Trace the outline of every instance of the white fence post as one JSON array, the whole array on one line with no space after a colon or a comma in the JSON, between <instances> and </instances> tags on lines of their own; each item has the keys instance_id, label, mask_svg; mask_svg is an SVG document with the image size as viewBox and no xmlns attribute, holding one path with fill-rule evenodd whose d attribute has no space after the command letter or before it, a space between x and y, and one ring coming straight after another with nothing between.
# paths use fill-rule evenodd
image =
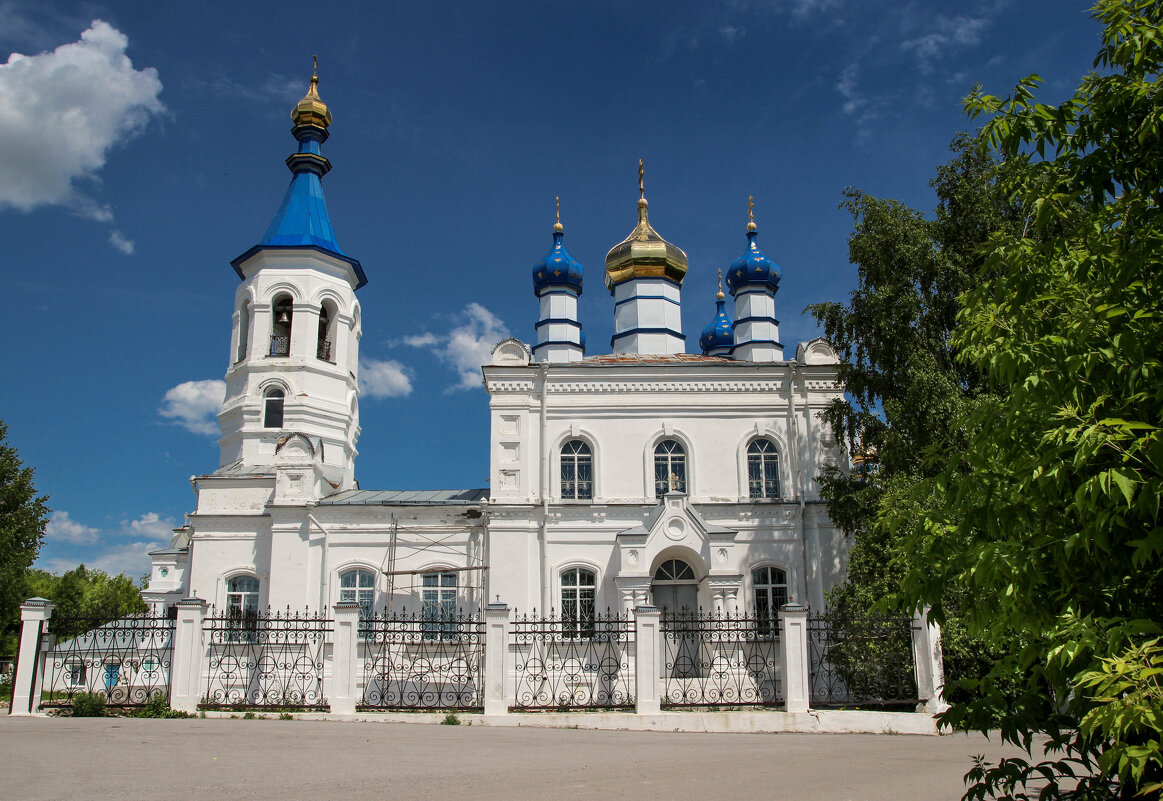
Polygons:
<instances>
[{"instance_id":1,"label":"white fence post","mask_svg":"<svg viewBox=\"0 0 1163 801\"><path fill-rule=\"evenodd\" d=\"M509 641L509 618L510 610L507 604L498 602L487 604L485 612L486 629L485 634L484 696L484 715L508 715L508 700L506 696L508 662L507 657Z\"/></svg>"},{"instance_id":2,"label":"white fence post","mask_svg":"<svg viewBox=\"0 0 1163 801\"><path fill-rule=\"evenodd\" d=\"M38 710L43 676L43 661L40 656L41 644L55 605L44 598L31 598L21 605L21 628L13 682L13 691L8 714L22 716L32 715Z\"/></svg>"},{"instance_id":3,"label":"white fence post","mask_svg":"<svg viewBox=\"0 0 1163 801\"><path fill-rule=\"evenodd\" d=\"M809 609L801 604L790 603L782 606L780 610L780 656L782 676L782 687L786 713L807 713L810 703L811 689L808 651L809 647L807 626Z\"/></svg>"},{"instance_id":4,"label":"white fence post","mask_svg":"<svg viewBox=\"0 0 1163 801\"><path fill-rule=\"evenodd\" d=\"M912 624L912 644L918 695L924 702L921 706L921 710L937 715L950 707L943 697L944 677L940 626L929 619L927 606L923 611L914 613Z\"/></svg>"},{"instance_id":5,"label":"white fence post","mask_svg":"<svg viewBox=\"0 0 1163 801\"><path fill-rule=\"evenodd\" d=\"M661 710L659 686L661 681L662 665L662 650L660 622L661 611L652 605L641 605L635 608L635 714L659 714Z\"/></svg>"},{"instance_id":6,"label":"white fence post","mask_svg":"<svg viewBox=\"0 0 1163 801\"><path fill-rule=\"evenodd\" d=\"M356 672L359 663L358 650L359 618L362 606L356 602L339 602L333 608L333 633L330 692L326 695L330 704L331 712L339 714L354 714L356 710L356 689L357 685Z\"/></svg>"},{"instance_id":7,"label":"white fence post","mask_svg":"<svg viewBox=\"0 0 1163 801\"><path fill-rule=\"evenodd\" d=\"M208 602L197 598L187 598L175 604L176 614L171 661L171 674L170 705L173 709L192 713L196 711L201 697L203 667L206 653L203 636L203 628Z\"/></svg>"}]
</instances>

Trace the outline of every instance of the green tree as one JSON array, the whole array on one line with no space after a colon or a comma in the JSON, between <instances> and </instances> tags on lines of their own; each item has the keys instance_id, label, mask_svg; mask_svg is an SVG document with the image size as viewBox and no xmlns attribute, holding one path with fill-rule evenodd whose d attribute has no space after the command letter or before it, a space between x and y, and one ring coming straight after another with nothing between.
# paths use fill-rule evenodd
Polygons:
<instances>
[{"instance_id":1,"label":"green tree","mask_svg":"<svg viewBox=\"0 0 1163 801\"><path fill-rule=\"evenodd\" d=\"M54 603L53 619L58 622L52 628L59 637L71 637L114 619L129 614L146 612L148 608L140 596L140 589L128 575L111 576L100 569L88 569L83 564L59 576L37 569L31 571L28 578L28 587L35 595L49 599Z\"/></svg>"},{"instance_id":2,"label":"green tree","mask_svg":"<svg viewBox=\"0 0 1163 801\"><path fill-rule=\"evenodd\" d=\"M25 597L25 578L38 554L50 513L47 503L47 496L38 496L35 489L33 469L23 466L16 449L7 443L7 426L0 420L0 654L15 654L19 625L19 605Z\"/></svg>"},{"instance_id":3,"label":"green tree","mask_svg":"<svg viewBox=\"0 0 1163 801\"><path fill-rule=\"evenodd\" d=\"M960 610L970 632L999 647L1001 657L970 698L954 705L944 722L981 728L992 724L1001 677L1025 676L1001 720L1002 737L1030 749L1041 732L1065 751L1033 766L1020 759L976 768L968 798L1025 798L1027 779L1053 780L1044 798L1159 797L1163 771L1159 744L1163 718L1158 640L1163 622L1163 444L1159 427L1163 418L1163 132L1163 6L1147 0L1102 0L1092 11L1105 29L1095 67L1071 98L1056 106L1034 102L1038 77L1027 78L1005 99L977 91L966 101L970 114L990 117L982 132L1001 159L1021 167L1006 173L1002 183L1026 212L1028 227L991 236L981 282L967 290L952 341L964 366L981 371L997 393L957 416L949 443L934 443L928 463L940 471L913 489L914 506L903 514L882 508L886 531L904 535L904 549L918 554L905 578L903 599L932 605L939 620L950 588L980 601Z\"/></svg>"},{"instance_id":4,"label":"green tree","mask_svg":"<svg viewBox=\"0 0 1163 801\"><path fill-rule=\"evenodd\" d=\"M991 392L982 370L959 361L951 340L961 295L982 280L985 267L981 247L995 231L1020 232L1024 214L998 183L1003 167L982 140L960 133L949 146L955 154L931 182L938 204L928 216L895 200L878 198L850 188L843 206L853 215L854 231L849 240L849 259L858 266L858 285L847 303L823 303L808 307L841 357L840 378L847 390L847 398L833 403L824 416L852 450L875 455L874 470L850 472L829 466L819 478L830 515L852 538L847 579L829 595L829 606L841 619L883 611L894 598L911 563L911 553L895 547L902 533L874 525L885 509L911 508L910 519L919 519L917 505L931 505L933 498L914 499L911 491L921 480L938 472L942 465L924 459L925 450L952 437L965 441L954 423ZM945 647L948 679L974 678L987 670L993 654L967 636L955 613L962 596L951 593L945 600ZM909 612L911 604L904 602L893 611Z\"/></svg>"}]
</instances>

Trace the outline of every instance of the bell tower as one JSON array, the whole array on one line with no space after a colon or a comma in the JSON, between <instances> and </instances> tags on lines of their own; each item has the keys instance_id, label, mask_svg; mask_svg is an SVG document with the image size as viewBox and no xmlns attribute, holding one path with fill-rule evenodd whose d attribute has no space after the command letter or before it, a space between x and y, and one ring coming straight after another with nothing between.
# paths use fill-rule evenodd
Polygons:
<instances>
[{"instance_id":1,"label":"bell tower","mask_svg":"<svg viewBox=\"0 0 1163 801\"><path fill-rule=\"evenodd\" d=\"M292 131L299 148L285 160L293 176L279 209L261 242L230 262L242 282L236 290L226 396L218 417L221 429L220 464L252 468L274 464L276 449L292 435L300 435L310 441L327 480L341 489L354 486L354 462L358 437L358 347L361 334L360 308L354 292L368 282L359 261L347 255L337 244L320 182L332 165L321 152L333 116L318 94L317 60L307 93L292 111Z\"/></svg>"}]
</instances>

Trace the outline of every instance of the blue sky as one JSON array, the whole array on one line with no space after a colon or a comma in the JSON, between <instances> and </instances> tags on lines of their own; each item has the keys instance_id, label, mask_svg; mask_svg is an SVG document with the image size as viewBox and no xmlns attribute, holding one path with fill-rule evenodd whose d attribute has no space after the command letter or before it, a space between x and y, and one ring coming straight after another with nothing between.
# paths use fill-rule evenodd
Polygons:
<instances>
[{"instance_id":1,"label":"blue sky","mask_svg":"<svg viewBox=\"0 0 1163 801\"><path fill-rule=\"evenodd\" d=\"M0 384L0 416L55 512L38 565L60 572L80 562L137 575L195 502L187 479L219 465L213 408L227 362L235 276L228 262L260 241L290 177L282 161L294 148L288 113L307 88L312 54L319 54L320 93L335 115L325 152L335 167L323 182L339 244L364 265L362 435L356 473L365 489L485 487L489 414L477 367L494 342L510 334L530 342L537 313L529 269L550 247L554 197L560 195L567 247L589 276L579 310L591 353L608 352L614 310L601 281L604 256L636 223L637 158L644 158L652 224L691 258L682 298L689 350L714 312L715 273L744 250L747 195L754 195L761 248L784 268L778 302L785 344L818 333L801 311L809 302L844 299L856 279L845 249L852 219L837 207L847 185L929 210L934 202L928 183L956 131L970 128L959 103L976 81L1001 94L1030 72L1045 76L1044 99L1061 100L1090 66L1100 35L1082 3L1053 0L880 3L872 0L701 0L693 2L298 3L0 2L0 49L13 54L0 69L0 234L3 238L4 377Z\"/></svg>"}]
</instances>

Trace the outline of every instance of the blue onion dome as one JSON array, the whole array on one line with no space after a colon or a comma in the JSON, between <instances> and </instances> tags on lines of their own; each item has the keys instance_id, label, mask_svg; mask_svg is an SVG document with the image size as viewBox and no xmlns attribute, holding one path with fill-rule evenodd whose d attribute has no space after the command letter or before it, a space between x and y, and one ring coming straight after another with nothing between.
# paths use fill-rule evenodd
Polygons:
<instances>
[{"instance_id":1,"label":"blue onion dome","mask_svg":"<svg viewBox=\"0 0 1163 801\"><path fill-rule=\"evenodd\" d=\"M746 286L767 286L773 291L777 291L781 276L781 271L778 265L761 252L756 243L757 227L754 221L753 209L754 205L753 198L749 196L749 221L746 234L748 241L747 250L730 265L726 278L727 285L733 295Z\"/></svg>"},{"instance_id":2,"label":"blue onion dome","mask_svg":"<svg viewBox=\"0 0 1163 801\"><path fill-rule=\"evenodd\" d=\"M732 323L725 310L725 301L722 289L722 278L720 270L719 283L719 290L716 296L716 312L712 321L703 331L700 337L699 342L703 355L715 355L712 351L723 349L730 349L734 343L733 328Z\"/></svg>"},{"instance_id":3,"label":"blue onion dome","mask_svg":"<svg viewBox=\"0 0 1163 801\"><path fill-rule=\"evenodd\" d=\"M535 294L539 295L544 290L550 287L571 287L579 296L582 292L584 278L582 264L572 257L565 248L563 242L563 226L560 219L560 204L558 198L557 209L557 218L553 230L553 245L545 257L534 266L532 271Z\"/></svg>"}]
</instances>

